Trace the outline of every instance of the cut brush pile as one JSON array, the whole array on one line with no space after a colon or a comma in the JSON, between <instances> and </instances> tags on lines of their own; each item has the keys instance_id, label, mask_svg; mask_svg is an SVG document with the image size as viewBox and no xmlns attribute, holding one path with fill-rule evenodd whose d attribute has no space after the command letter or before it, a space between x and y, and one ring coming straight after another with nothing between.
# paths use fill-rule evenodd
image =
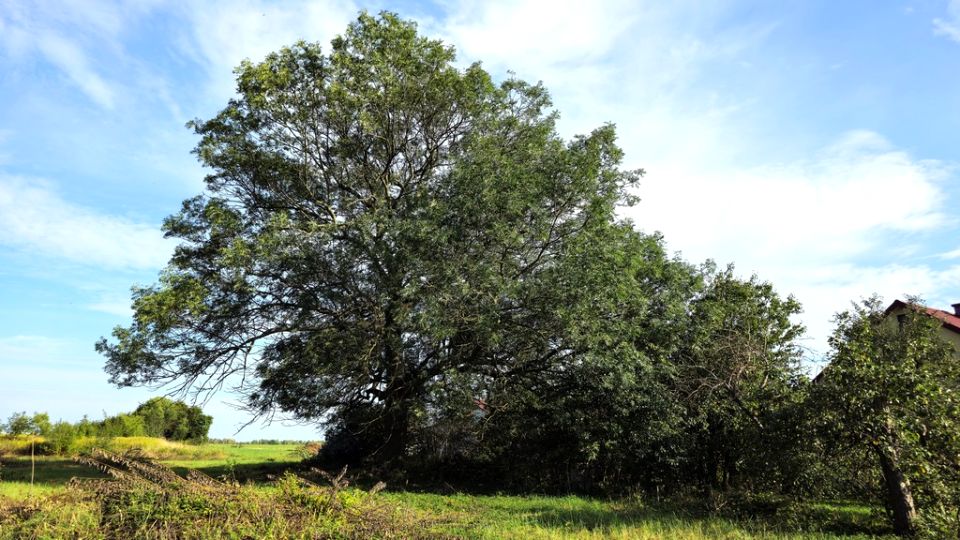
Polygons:
<instances>
[{"instance_id":1,"label":"cut brush pile","mask_svg":"<svg viewBox=\"0 0 960 540\"><path fill-rule=\"evenodd\" d=\"M43 538L56 537L174 539L255 538L409 538L418 536L416 524L407 515L374 497L382 483L369 492L346 487L345 471L335 477L314 469L310 473L327 478L331 486L322 486L289 472L284 474L269 487L246 485L192 471L182 478L169 468L149 460L136 452L118 454L95 449L90 455L76 458L80 463L99 469L111 478L105 479L74 479L68 492L32 501L0 505L0 538Z\"/></svg>"}]
</instances>

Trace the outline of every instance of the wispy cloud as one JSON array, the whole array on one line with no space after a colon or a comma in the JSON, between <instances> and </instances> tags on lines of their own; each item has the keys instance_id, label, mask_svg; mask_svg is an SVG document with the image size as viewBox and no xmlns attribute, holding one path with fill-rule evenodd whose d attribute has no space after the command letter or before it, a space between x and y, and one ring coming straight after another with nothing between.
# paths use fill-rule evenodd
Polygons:
<instances>
[{"instance_id":1,"label":"wispy cloud","mask_svg":"<svg viewBox=\"0 0 960 540\"><path fill-rule=\"evenodd\" d=\"M946 18L937 18L933 19L934 34L944 36L956 42L960 42L960 0L950 0L947 6Z\"/></svg>"},{"instance_id":2,"label":"wispy cloud","mask_svg":"<svg viewBox=\"0 0 960 540\"><path fill-rule=\"evenodd\" d=\"M791 277L787 271L774 282L778 285L788 281L792 286L792 293L803 300L805 309L803 320L808 329L808 343L817 359L827 351L825 339L833 329L832 319L835 314L850 307L851 303L875 293L881 295L886 302L904 298L908 295L920 295L928 305L943 308L956 301L955 277L960 270L960 266L938 269L922 264L911 264L909 260L876 266L845 263L820 265L794 269Z\"/></svg>"},{"instance_id":3,"label":"wispy cloud","mask_svg":"<svg viewBox=\"0 0 960 540\"><path fill-rule=\"evenodd\" d=\"M944 260L949 260L960 259L960 248L940 254L939 257Z\"/></svg>"},{"instance_id":4,"label":"wispy cloud","mask_svg":"<svg viewBox=\"0 0 960 540\"><path fill-rule=\"evenodd\" d=\"M163 239L158 225L142 223L79 206L64 200L50 184L38 180L0 175L0 244L30 254L62 259L90 266L117 269L158 269L166 263L172 250L171 243Z\"/></svg>"},{"instance_id":5,"label":"wispy cloud","mask_svg":"<svg viewBox=\"0 0 960 540\"><path fill-rule=\"evenodd\" d=\"M317 41L325 45L336 35L343 32L348 22L357 16L358 7L351 1L340 2L333 0L308 1L303 0L281 3L253 0L232 1L217 0L188 2L182 6L182 16L187 22L188 33L180 37L180 51L206 68L208 79L208 95L213 102L222 103L233 94L235 87L234 69L245 59L260 61L269 53L300 40Z\"/></svg>"},{"instance_id":6,"label":"wispy cloud","mask_svg":"<svg viewBox=\"0 0 960 540\"><path fill-rule=\"evenodd\" d=\"M70 0L55 6L31 5L12 2L0 15L0 41L13 57L20 58L36 52L45 60L62 72L79 90L100 107L109 110L115 106L116 89L90 59L87 50L91 41L101 47L113 45L114 52L121 52L116 40L124 28L124 16L119 8L106 3L96 2L81 3Z\"/></svg>"},{"instance_id":7,"label":"wispy cloud","mask_svg":"<svg viewBox=\"0 0 960 540\"><path fill-rule=\"evenodd\" d=\"M47 32L37 38L37 47L50 62L61 70L92 100L104 108L112 109L114 105L114 91L90 65L88 58L77 44L51 32Z\"/></svg>"},{"instance_id":8,"label":"wispy cloud","mask_svg":"<svg viewBox=\"0 0 960 540\"><path fill-rule=\"evenodd\" d=\"M479 58L496 68L520 69L529 67L548 68L561 64L570 67L597 61L607 54L625 31L633 24L644 9L633 2L618 0L606 0L598 4L569 1L552 2L548 5L537 1L505 2L501 1L477 2L470 1L448 4L448 10L439 30L455 43L465 56Z\"/></svg>"}]
</instances>

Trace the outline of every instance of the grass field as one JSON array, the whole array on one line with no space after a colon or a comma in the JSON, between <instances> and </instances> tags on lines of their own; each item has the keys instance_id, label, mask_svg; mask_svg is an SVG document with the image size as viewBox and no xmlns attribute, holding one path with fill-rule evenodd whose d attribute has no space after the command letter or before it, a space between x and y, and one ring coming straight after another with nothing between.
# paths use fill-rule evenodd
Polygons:
<instances>
[{"instance_id":1,"label":"grass field","mask_svg":"<svg viewBox=\"0 0 960 540\"><path fill-rule=\"evenodd\" d=\"M442 495L421 493L385 492L377 495L377 515L408 524L385 535L396 538L537 539L677 539L681 540L742 539L850 540L876 538L886 530L882 519L868 508L851 504L812 504L791 506L785 513L738 521L702 515L664 505L649 506L638 500L602 500L579 497ZM18 528L10 510L5 521L0 518L0 538L76 536L83 526L88 533L100 523L96 507L79 499L70 499L67 484L71 477L104 478L99 471L60 457L36 457L34 485L30 485L30 456L4 457L0 471L0 513L19 504L29 529ZM176 455L161 441L140 441L172 458L159 460L183 475L187 469L196 469L215 477L223 476L247 484L243 492L249 510L283 491L268 482L302 459L303 447L295 444L216 444L180 448ZM323 521L324 530L312 530L307 536L338 537L337 527L348 527L347 522L336 519ZM258 531L257 536L281 538L290 537L290 529L274 525ZM197 538L221 538L215 522L196 529ZM365 500L361 491L345 492L349 500ZM130 447L131 441L117 441L116 448ZM22 511L23 505L35 504L33 513ZM235 531L222 537L237 536Z\"/></svg>"},{"instance_id":2,"label":"grass field","mask_svg":"<svg viewBox=\"0 0 960 540\"><path fill-rule=\"evenodd\" d=\"M158 461L182 473L189 469L195 469L214 477L227 475L240 482L264 478L268 474L278 473L302 460L301 444L210 444L195 446L142 437L114 439L109 449L120 452L133 448L142 448L147 455L162 456ZM34 482L40 491L50 492L59 486L64 486L72 477L89 478L104 478L105 476L95 469L75 463L71 459L57 456L35 456ZM0 460L0 494L22 494L28 493L20 487L14 488L10 486L23 484L29 486L31 471L31 456L16 455Z\"/></svg>"}]
</instances>

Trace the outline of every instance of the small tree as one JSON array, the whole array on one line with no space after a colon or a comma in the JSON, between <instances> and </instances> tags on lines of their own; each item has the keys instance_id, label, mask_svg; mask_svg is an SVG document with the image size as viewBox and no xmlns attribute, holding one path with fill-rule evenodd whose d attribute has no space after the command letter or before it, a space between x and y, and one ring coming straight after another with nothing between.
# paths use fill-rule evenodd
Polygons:
<instances>
[{"instance_id":1,"label":"small tree","mask_svg":"<svg viewBox=\"0 0 960 540\"><path fill-rule=\"evenodd\" d=\"M801 373L799 362L802 351L797 340L805 329L790 319L801 312L801 306L793 297L781 298L770 283L761 281L755 276L743 281L734 275L732 266L719 271L709 262L703 270L704 288L689 305L689 322L682 347L675 356L676 374L674 386L685 409L684 419L689 438L687 461L692 477L687 481L717 488L739 488L762 483L768 488L783 489L783 467L789 460L782 440L790 437L796 423L790 420L787 410L800 404L805 378Z\"/></svg>"},{"instance_id":2,"label":"small tree","mask_svg":"<svg viewBox=\"0 0 960 540\"><path fill-rule=\"evenodd\" d=\"M35 434L46 437L50 432L52 425L48 413L36 413L36 411L30 419L30 430Z\"/></svg>"},{"instance_id":3,"label":"small tree","mask_svg":"<svg viewBox=\"0 0 960 540\"><path fill-rule=\"evenodd\" d=\"M950 527L956 533L956 516L960 478L960 364L952 355L951 346L938 336L939 321L923 313L916 305L896 319L886 317L879 298L874 297L836 316L837 327L831 338L831 361L815 386L812 397L817 407L819 434L835 447L862 448L873 454L883 479L886 500L896 533L904 535Z\"/></svg>"},{"instance_id":4,"label":"small tree","mask_svg":"<svg viewBox=\"0 0 960 540\"><path fill-rule=\"evenodd\" d=\"M33 432L33 425L29 416L24 412L18 412L11 415L6 424L6 429L7 433L14 436L27 434Z\"/></svg>"},{"instance_id":5,"label":"small tree","mask_svg":"<svg viewBox=\"0 0 960 540\"><path fill-rule=\"evenodd\" d=\"M74 425L64 421L58 421L52 425L46 438L46 444L50 451L56 454L64 454L70 452L74 447L77 436L77 429Z\"/></svg>"},{"instance_id":6,"label":"small tree","mask_svg":"<svg viewBox=\"0 0 960 540\"><path fill-rule=\"evenodd\" d=\"M145 425L142 417L131 414L121 414L104 419L101 423L98 436L113 437L123 437L142 436L146 435Z\"/></svg>"}]
</instances>

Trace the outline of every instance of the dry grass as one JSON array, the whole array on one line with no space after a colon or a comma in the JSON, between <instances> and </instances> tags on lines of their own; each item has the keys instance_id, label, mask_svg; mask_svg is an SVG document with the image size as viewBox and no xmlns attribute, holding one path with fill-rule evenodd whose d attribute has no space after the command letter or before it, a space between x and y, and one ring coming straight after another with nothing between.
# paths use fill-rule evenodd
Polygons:
<instances>
[{"instance_id":1,"label":"dry grass","mask_svg":"<svg viewBox=\"0 0 960 540\"><path fill-rule=\"evenodd\" d=\"M95 448L104 448L114 452L121 453L137 448L147 457L158 460L216 460L228 457L219 445L199 445L166 440L162 438L146 437L79 437L73 443L71 453L88 453ZM44 437L24 435L22 436L0 436L0 457L30 455L32 441L37 448L38 456L42 451L45 441Z\"/></svg>"}]
</instances>

